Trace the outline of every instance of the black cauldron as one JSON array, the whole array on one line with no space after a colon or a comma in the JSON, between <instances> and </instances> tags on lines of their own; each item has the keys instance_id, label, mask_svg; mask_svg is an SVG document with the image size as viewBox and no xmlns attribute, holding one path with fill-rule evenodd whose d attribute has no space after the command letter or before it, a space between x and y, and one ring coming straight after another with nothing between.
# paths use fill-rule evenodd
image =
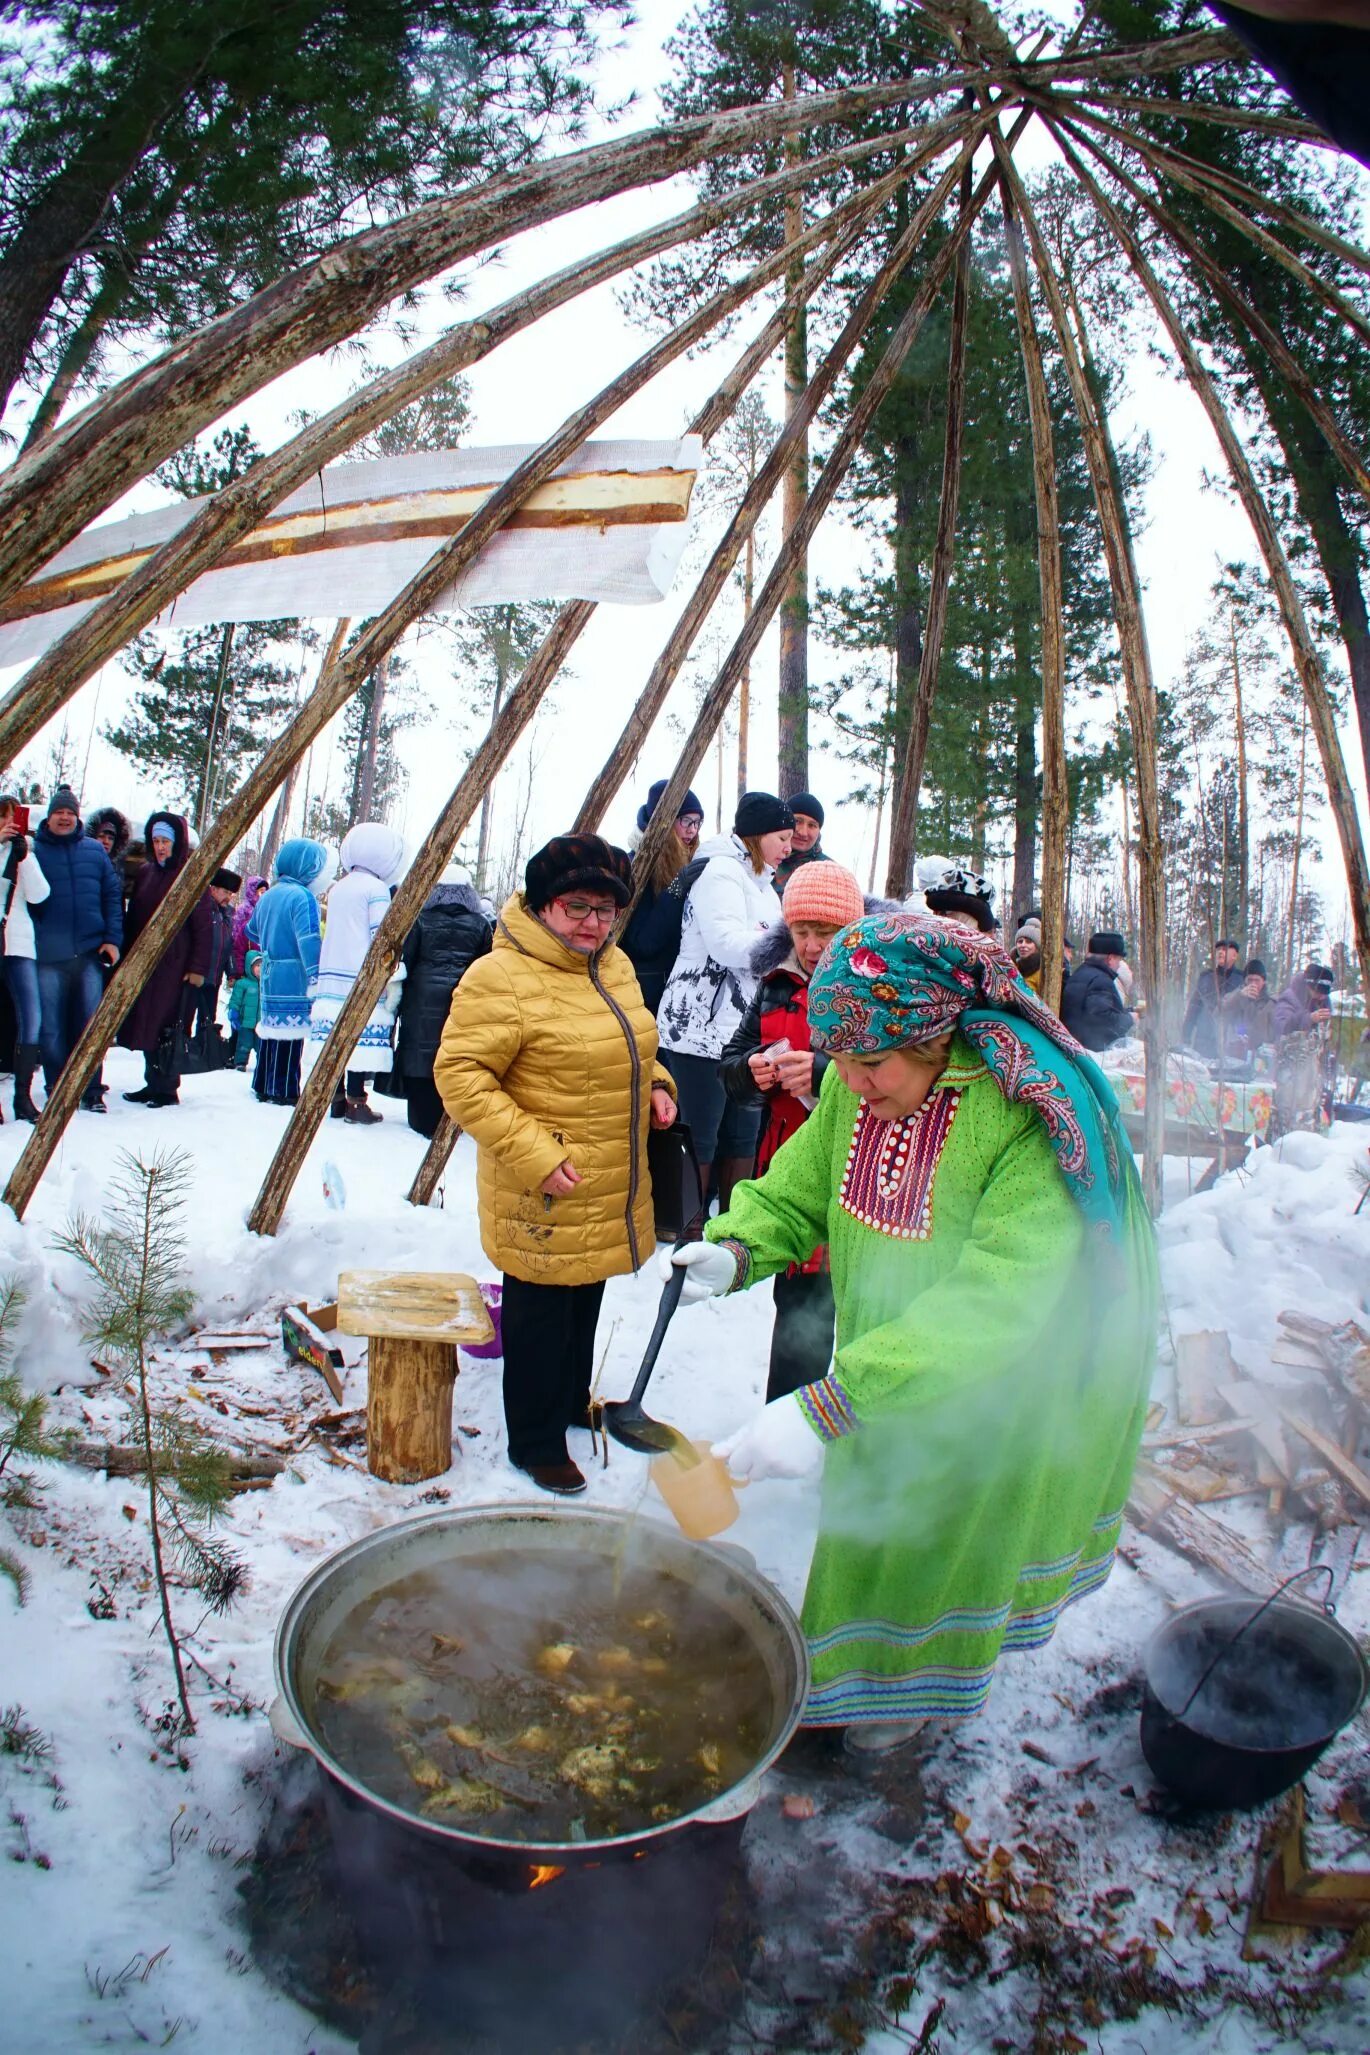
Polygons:
<instances>
[{"instance_id":1,"label":"black cauldron","mask_svg":"<svg viewBox=\"0 0 1370 2055\"><path fill-rule=\"evenodd\" d=\"M1154 1636L1147 1650L1140 1739L1144 1757L1157 1779L1192 1806L1216 1809L1251 1809L1280 1794L1302 1778L1364 1702L1370 1677L1359 1645L1326 1611L1278 1596L1258 1608L1247 1598L1205 1600L1181 1610Z\"/></svg>"}]
</instances>

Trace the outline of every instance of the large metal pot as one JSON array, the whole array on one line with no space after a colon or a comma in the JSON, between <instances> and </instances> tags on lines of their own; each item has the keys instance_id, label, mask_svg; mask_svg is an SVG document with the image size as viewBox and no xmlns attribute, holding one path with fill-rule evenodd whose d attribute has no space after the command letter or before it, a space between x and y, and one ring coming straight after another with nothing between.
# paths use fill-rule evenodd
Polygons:
<instances>
[{"instance_id":1,"label":"large metal pot","mask_svg":"<svg viewBox=\"0 0 1370 2055\"><path fill-rule=\"evenodd\" d=\"M557 1506L507 1506L446 1511L403 1521L341 1550L319 1566L294 1595L280 1623L274 1652L280 1697L272 1716L278 1735L316 1757L341 1890L375 1974L416 2017L462 2024L505 2045L562 2044L573 2021L578 2042L619 2046L679 1979L696 1974L712 1943L719 1912L743 1891L738 1851L761 1774L785 1747L799 1721L808 1688L807 1648L791 1608L739 1550L691 1543L651 1521L616 1512ZM319 1662L339 1621L372 1592L441 1559L523 1548L611 1553L628 1544L636 1560L687 1580L743 1625L771 1673L774 1712L768 1736L742 1784L691 1814L611 1841L529 1845L413 1817L368 1789L331 1756L313 1721Z\"/></svg>"},{"instance_id":2,"label":"large metal pot","mask_svg":"<svg viewBox=\"0 0 1370 2055\"><path fill-rule=\"evenodd\" d=\"M274 1657L280 1699L275 1721L278 1734L313 1753L332 1786L415 1837L484 1858L502 1850L523 1866L576 1866L641 1849L696 1823L709 1824L747 1809L747 1791L786 1746L799 1722L808 1688L808 1653L799 1624L788 1604L738 1550L691 1543L656 1522L611 1510L516 1505L464 1508L407 1519L346 1546L318 1566L291 1598L278 1628ZM340 1620L372 1593L437 1562L521 1548L610 1555L629 1545L635 1561L690 1583L739 1623L764 1659L772 1684L773 1716L765 1744L741 1784L681 1818L607 1841L531 1844L417 1818L371 1791L335 1759L318 1732L314 1712L319 1664Z\"/></svg>"}]
</instances>

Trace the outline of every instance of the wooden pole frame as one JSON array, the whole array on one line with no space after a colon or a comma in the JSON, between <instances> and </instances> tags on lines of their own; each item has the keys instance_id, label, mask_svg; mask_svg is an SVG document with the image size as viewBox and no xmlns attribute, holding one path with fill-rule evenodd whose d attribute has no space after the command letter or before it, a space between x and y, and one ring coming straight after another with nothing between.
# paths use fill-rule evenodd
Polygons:
<instances>
[{"instance_id":1,"label":"wooden pole frame","mask_svg":"<svg viewBox=\"0 0 1370 2055\"><path fill-rule=\"evenodd\" d=\"M1047 86L1062 78L1128 78L1229 56L1234 46L1227 36L1203 33L1040 63L1011 65L1002 79L991 70L952 72L918 85L905 78L773 101L644 131L522 167L453 197L428 202L397 222L360 232L169 349L33 446L0 481L0 596L7 596L102 510L235 403L357 330L393 299L494 243L620 193L676 176L712 157L891 105L917 106L975 83Z\"/></svg>"},{"instance_id":2,"label":"wooden pole frame","mask_svg":"<svg viewBox=\"0 0 1370 2055\"><path fill-rule=\"evenodd\" d=\"M1142 1027L1148 1085L1143 1117L1143 1183L1152 1212L1160 1209L1165 1118L1166 1038L1164 1016L1166 928L1164 850L1157 767L1158 748L1156 698L1134 549L1115 453L1103 407L1090 383L1052 260L1029 199L1011 162L1005 160L1001 169L1030 242L1079 420L1104 542L1136 761L1138 837L1139 964L1147 998Z\"/></svg>"},{"instance_id":3,"label":"wooden pole frame","mask_svg":"<svg viewBox=\"0 0 1370 2055\"><path fill-rule=\"evenodd\" d=\"M1336 725L1335 710L1315 642L1272 513L1258 485L1243 446L1214 381L1147 258L1133 229L1071 146L1070 136L1088 148L1090 142L1069 126L1050 123L1065 156L1127 254L1162 323L1209 418L1267 565L1319 748L1343 856L1357 953L1365 982L1370 989L1370 871L1352 789Z\"/></svg>"},{"instance_id":4,"label":"wooden pole frame","mask_svg":"<svg viewBox=\"0 0 1370 2055\"><path fill-rule=\"evenodd\" d=\"M944 640L955 553L955 544L964 449L966 355L971 255L969 237L962 241L955 266L950 334L948 348L947 407L939 508L918 678L896 802L892 804L886 882L887 896L902 899L910 889L915 832L937 680ZM969 166L963 176L961 204L963 214L971 201Z\"/></svg>"},{"instance_id":5,"label":"wooden pole frame","mask_svg":"<svg viewBox=\"0 0 1370 2055\"><path fill-rule=\"evenodd\" d=\"M787 170L735 195L686 210L669 221L621 241L593 259L565 267L471 321L456 325L425 350L413 354L306 427L223 490L34 663L0 703L0 762L11 762L83 683L285 498L410 400L477 362L548 313L645 259L712 229L741 208L786 192L798 174ZM806 250L836 233L888 182L888 178L820 217L805 240ZM965 122L959 117L935 124L921 135L920 161L954 144ZM808 166L804 176L871 154L876 144L866 139Z\"/></svg>"},{"instance_id":6,"label":"wooden pole frame","mask_svg":"<svg viewBox=\"0 0 1370 2055\"><path fill-rule=\"evenodd\" d=\"M1064 956L1066 847L1070 822L1065 734L1065 650L1062 565L1055 456L1049 392L1030 294L1026 257L1016 197L999 139L992 137L999 166L1010 275L1024 371L1032 444L1041 610L1042 714L1042 851L1041 855L1042 963L1041 995L1048 1006L1059 1007Z\"/></svg>"},{"instance_id":7,"label":"wooden pole frame","mask_svg":"<svg viewBox=\"0 0 1370 2055\"><path fill-rule=\"evenodd\" d=\"M740 280L709 299L572 415L496 488L458 535L437 551L345 653L266 754L180 871L151 921L132 946L77 1043L6 1186L4 1198L20 1218L80 1098L80 1094L147 977L227 853L266 804L298 757L411 625L478 554L525 498L587 439L620 405L781 272L788 257L783 249L769 255ZM332 1066L327 1045L313 1075Z\"/></svg>"},{"instance_id":8,"label":"wooden pole frame","mask_svg":"<svg viewBox=\"0 0 1370 2055\"><path fill-rule=\"evenodd\" d=\"M634 902L641 894L661 847L671 830L691 779L725 713L740 674L753 655L785 590L792 554L806 549L878 408L886 396L974 222L996 184L997 170L984 174L969 206L928 268L913 302L901 319L862 394L850 410L792 532L779 551L754 606L701 705L634 860Z\"/></svg>"},{"instance_id":9,"label":"wooden pole frame","mask_svg":"<svg viewBox=\"0 0 1370 2055\"><path fill-rule=\"evenodd\" d=\"M1366 340L1370 342L1370 323L1337 289L1314 272L1300 257L1234 202L1241 199L1251 206L1260 205L1263 197L1243 181L1204 166L1200 162L1148 138L1144 141L1083 107L1075 117L1079 127L1086 127L1141 155L1148 165L1187 191L1268 254ZM1314 241L1351 268L1370 275L1370 253L1360 252L1341 238L1323 229L1308 217L1272 196L1265 203L1270 212L1308 239Z\"/></svg>"},{"instance_id":10,"label":"wooden pole frame","mask_svg":"<svg viewBox=\"0 0 1370 2055\"><path fill-rule=\"evenodd\" d=\"M942 176L854 304L842 328L811 380L790 408L784 426L743 497L671 633L616 744L586 795L573 826L576 833L596 829L661 711L674 680L779 482L786 476L794 451L806 442L811 423L861 339L878 304L923 239L958 177L969 163L988 123L981 119L954 164ZM781 311L782 325L789 325L793 303L788 301Z\"/></svg>"},{"instance_id":11,"label":"wooden pole frame","mask_svg":"<svg viewBox=\"0 0 1370 2055\"><path fill-rule=\"evenodd\" d=\"M518 682L411 863L373 939L353 985L320 1050L266 1174L247 1222L254 1233L275 1233L294 1184L362 1030L396 966L405 939L489 785L558 673L567 653L594 611L593 602L575 602L563 612ZM694 432L713 436L770 353L753 342L692 426ZM442 1122L416 1177L414 1188L431 1194L458 1134L450 1120ZM687 331L717 322L714 301L667 337L675 356L689 346ZM621 378L590 404L607 412L615 411L624 398ZM779 274L789 259L784 247L747 276L746 285L764 271L768 278ZM575 626L563 632L559 651L551 647L570 616ZM638 360L640 366L652 362L661 345ZM740 290L735 286L716 298L728 298Z\"/></svg>"},{"instance_id":12,"label":"wooden pole frame","mask_svg":"<svg viewBox=\"0 0 1370 2055\"><path fill-rule=\"evenodd\" d=\"M1078 137L1121 187L1141 206L1186 260L1191 270L1201 276L1228 314L1251 332L1304 406L1351 482L1370 506L1370 467L1348 440L1335 417L1279 335L1233 285L1227 275L1161 201L1147 191L1092 138L1076 131ZM1146 147L1137 142L1136 149L1146 158Z\"/></svg>"},{"instance_id":13,"label":"wooden pole frame","mask_svg":"<svg viewBox=\"0 0 1370 2055\"><path fill-rule=\"evenodd\" d=\"M503 174L455 197L431 201L391 224L362 232L266 288L136 371L33 448L0 481L0 597L8 595L101 511L232 405L355 332L391 300L497 242L618 194L676 176L717 154L746 149L784 134L890 105L919 103L950 89L942 79L920 86L904 80L807 95L788 103L775 101L651 129Z\"/></svg>"}]
</instances>

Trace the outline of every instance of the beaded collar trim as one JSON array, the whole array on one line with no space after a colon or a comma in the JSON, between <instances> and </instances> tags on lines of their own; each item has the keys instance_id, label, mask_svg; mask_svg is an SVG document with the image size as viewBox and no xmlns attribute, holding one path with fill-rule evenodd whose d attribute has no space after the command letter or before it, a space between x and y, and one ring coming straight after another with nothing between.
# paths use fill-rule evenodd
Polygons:
<instances>
[{"instance_id":1,"label":"beaded collar trim","mask_svg":"<svg viewBox=\"0 0 1370 2055\"><path fill-rule=\"evenodd\" d=\"M961 1099L959 1089L932 1091L915 1114L890 1122L874 1117L865 1103L859 1108L838 1197L839 1206L862 1225L895 1239L929 1240L932 1232L931 1185Z\"/></svg>"}]
</instances>

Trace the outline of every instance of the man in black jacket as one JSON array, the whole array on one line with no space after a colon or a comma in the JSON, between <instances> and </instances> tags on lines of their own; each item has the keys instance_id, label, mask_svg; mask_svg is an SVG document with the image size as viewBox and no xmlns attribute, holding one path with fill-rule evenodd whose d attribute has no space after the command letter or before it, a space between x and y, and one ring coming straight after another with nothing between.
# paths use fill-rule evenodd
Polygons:
<instances>
[{"instance_id":1,"label":"man in black jacket","mask_svg":"<svg viewBox=\"0 0 1370 2055\"><path fill-rule=\"evenodd\" d=\"M821 845L821 834L825 816L821 802L811 793L801 791L785 801L786 806L795 819L791 853L776 866L773 883L777 894L783 896L785 886L794 872L805 864L830 860Z\"/></svg>"},{"instance_id":2,"label":"man in black jacket","mask_svg":"<svg viewBox=\"0 0 1370 2055\"><path fill-rule=\"evenodd\" d=\"M1132 1034L1134 1015L1121 1000L1115 974L1127 959L1124 938L1115 931L1099 931L1090 938L1088 953L1063 988L1060 1013L1064 1027L1087 1049L1098 1053Z\"/></svg>"},{"instance_id":3,"label":"man in black jacket","mask_svg":"<svg viewBox=\"0 0 1370 2055\"><path fill-rule=\"evenodd\" d=\"M1181 1042L1209 1060L1217 1059L1219 1051L1219 1015L1225 999L1240 990L1243 982L1242 973L1238 970L1239 952L1235 943L1228 938L1215 943L1213 965L1199 975L1189 999L1181 1031Z\"/></svg>"}]
</instances>

